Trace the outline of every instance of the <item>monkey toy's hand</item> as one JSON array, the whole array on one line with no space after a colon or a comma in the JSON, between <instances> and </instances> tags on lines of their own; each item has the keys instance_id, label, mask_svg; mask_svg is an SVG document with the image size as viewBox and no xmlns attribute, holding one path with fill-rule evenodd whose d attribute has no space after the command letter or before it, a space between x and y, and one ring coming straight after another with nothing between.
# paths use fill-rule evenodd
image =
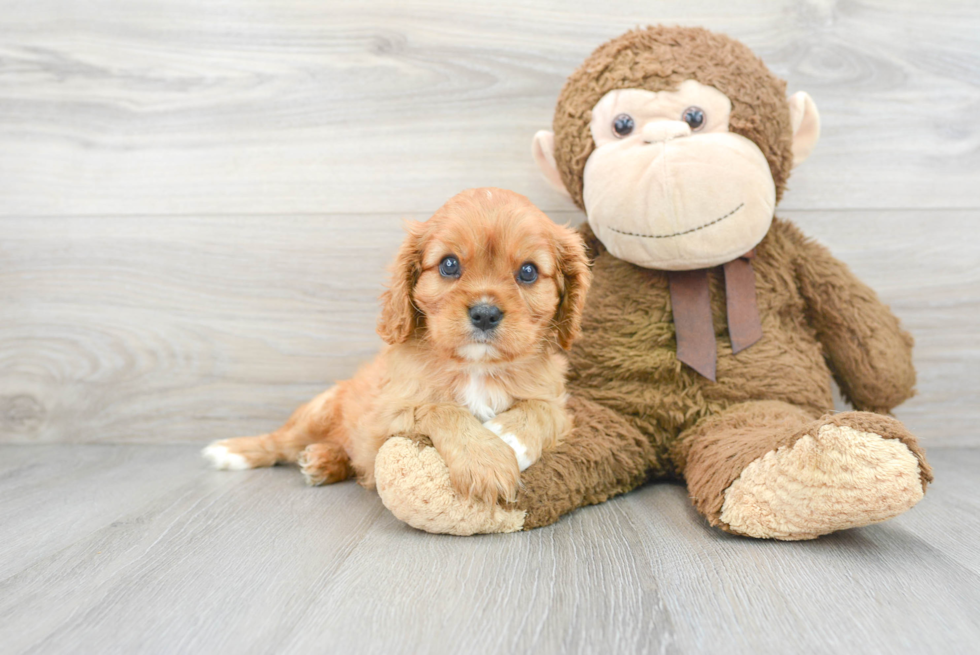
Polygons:
<instances>
[{"instance_id":1,"label":"monkey toy's hand","mask_svg":"<svg viewBox=\"0 0 980 655\"><path fill-rule=\"evenodd\" d=\"M395 436L387 440L378 453L375 465L375 475L378 493L386 507L400 520L414 527L431 533L465 535L520 531L524 522L525 512L515 508L506 508L494 502L487 503L474 497L467 498L457 492L450 478L450 471L428 437L420 435Z\"/></svg>"}]
</instances>

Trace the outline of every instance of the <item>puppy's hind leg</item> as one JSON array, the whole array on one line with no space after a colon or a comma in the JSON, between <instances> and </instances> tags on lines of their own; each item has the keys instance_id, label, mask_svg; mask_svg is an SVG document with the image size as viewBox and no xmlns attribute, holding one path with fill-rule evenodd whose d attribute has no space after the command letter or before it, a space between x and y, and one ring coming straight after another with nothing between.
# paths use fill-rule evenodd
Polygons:
<instances>
[{"instance_id":1,"label":"puppy's hind leg","mask_svg":"<svg viewBox=\"0 0 980 655\"><path fill-rule=\"evenodd\" d=\"M259 436L232 438L214 442L202 450L202 455L217 469L239 470L271 466L283 462L296 462L300 453L311 444L328 440L339 418L339 410L335 401L337 387L333 387L297 409L286 423L276 431Z\"/></svg>"},{"instance_id":2,"label":"puppy's hind leg","mask_svg":"<svg viewBox=\"0 0 980 655\"><path fill-rule=\"evenodd\" d=\"M298 464L308 484L312 486L331 484L345 480L353 476L354 472L349 456L342 446L333 442L321 442L312 444L305 448L298 458Z\"/></svg>"}]
</instances>

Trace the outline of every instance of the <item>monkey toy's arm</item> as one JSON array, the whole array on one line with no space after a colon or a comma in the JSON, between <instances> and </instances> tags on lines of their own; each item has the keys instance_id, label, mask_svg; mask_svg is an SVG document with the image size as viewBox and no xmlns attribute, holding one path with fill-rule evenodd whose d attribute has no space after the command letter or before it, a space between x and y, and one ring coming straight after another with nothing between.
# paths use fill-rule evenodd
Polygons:
<instances>
[{"instance_id":1,"label":"monkey toy's arm","mask_svg":"<svg viewBox=\"0 0 980 655\"><path fill-rule=\"evenodd\" d=\"M886 413L912 396L916 377L911 354L913 342L911 335L902 329L896 316L878 298L875 292L856 277L844 263L834 258L826 248L799 235L798 245L799 253L796 269L799 286L808 306L808 318L825 350L827 361L844 396L856 409Z\"/></svg>"}]
</instances>

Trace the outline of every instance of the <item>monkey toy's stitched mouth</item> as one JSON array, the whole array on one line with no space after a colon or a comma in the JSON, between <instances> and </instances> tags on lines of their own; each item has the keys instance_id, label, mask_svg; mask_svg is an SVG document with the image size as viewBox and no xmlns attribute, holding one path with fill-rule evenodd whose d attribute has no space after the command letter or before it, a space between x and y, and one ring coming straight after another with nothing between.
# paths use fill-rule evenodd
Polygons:
<instances>
[{"instance_id":1,"label":"monkey toy's stitched mouth","mask_svg":"<svg viewBox=\"0 0 980 655\"><path fill-rule=\"evenodd\" d=\"M617 233L629 236L656 239L663 239L681 236L701 230L716 224L732 216L745 206L743 202L726 214L707 223L696 227L670 234L652 235L629 232L606 226L610 230Z\"/></svg>"}]
</instances>

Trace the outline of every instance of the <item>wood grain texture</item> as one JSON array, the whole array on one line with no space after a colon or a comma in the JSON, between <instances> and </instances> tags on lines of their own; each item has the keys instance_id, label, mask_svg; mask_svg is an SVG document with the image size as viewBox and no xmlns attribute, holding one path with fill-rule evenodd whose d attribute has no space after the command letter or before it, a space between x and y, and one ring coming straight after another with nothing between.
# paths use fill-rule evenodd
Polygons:
<instances>
[{"instance_id":1,"label":"wood grain texture","mask_svg":"<svg viewBox=\"0 0 980 655\"><path fill-rule=\"evenodd\" d=\"M0 441L139 442L202 441L274 429L300 404L335 380L347 378L381 346L374 329L386 268L403 236L401 215L265 216L0 218L0 365ZM980 444L980 375L980 334L976 329L980 306L980 225L972 211L886 211L782 212L833 249L891 305L917 339L918 395L897 411L927 446ZM580 213L552 213L554 220L574 223L583 219Z\"/></svg>"},{"instance_id":2,"label":"wood grain texture","mask_svg":"<svg viewBox=\"0 0 980 655\"><path fill-rule=\"evenodd\" d=\"M823 142L793 179L782 206L787 209L978 208L980 81L980 4L967 0L921 3L916 0L855 2L780 0L773 2L698 0L683 2L498 1L493 3L283 0L202 3L191 0L101 0L79 4L67 0L15 2L0 27L0 215L15 216L57 215L426 212L463 188L489 185L517 189L549 211L572 207L544 185L529 157L531 135L550 124L554 103L565 77L600 43L634 26L658 22L701 25L739 37L789 81L790 91L808 89L823 115Z\"/></svg>"},{"instance_id":3,"label":"wood grain texture","mask_svg":"<svg viewBox=\"0 0 980 655\"><path fill-rule=\"evenodd\" d=\"M0 382L4 438L133 440L202 439L273 427L296 401L353 372L381 343L373 331L384 270L402 237L400 218L356 215L340 217L228 217L170 218L126 217L91 219L9 219L0 252L6 293L0 309L0 351L4 360Z\"/></svg>"},{"instance_id":4,"label":"wood grain texture","mask_svg":"<svg viewBox=\"0 0 980 655\"><path fill-rule=\"evenodd\" d=\"M974 488L980 450L941 449L932 457L938 479L918 508L891 522L802 543L756 542L707 528L677 485L652 485L602 505L577 511L553 526L525 533L466 538L435 536L415 531L393 519L374 494L350 483L310 490L294 468L233 472L206 471L192 446L0 446L0 639L5 653L296 653L319 652L394 653L682 653L856 652L879 653L974 653L980 636L980 550L980 506Z\"/></svg>"}]
</instances>

